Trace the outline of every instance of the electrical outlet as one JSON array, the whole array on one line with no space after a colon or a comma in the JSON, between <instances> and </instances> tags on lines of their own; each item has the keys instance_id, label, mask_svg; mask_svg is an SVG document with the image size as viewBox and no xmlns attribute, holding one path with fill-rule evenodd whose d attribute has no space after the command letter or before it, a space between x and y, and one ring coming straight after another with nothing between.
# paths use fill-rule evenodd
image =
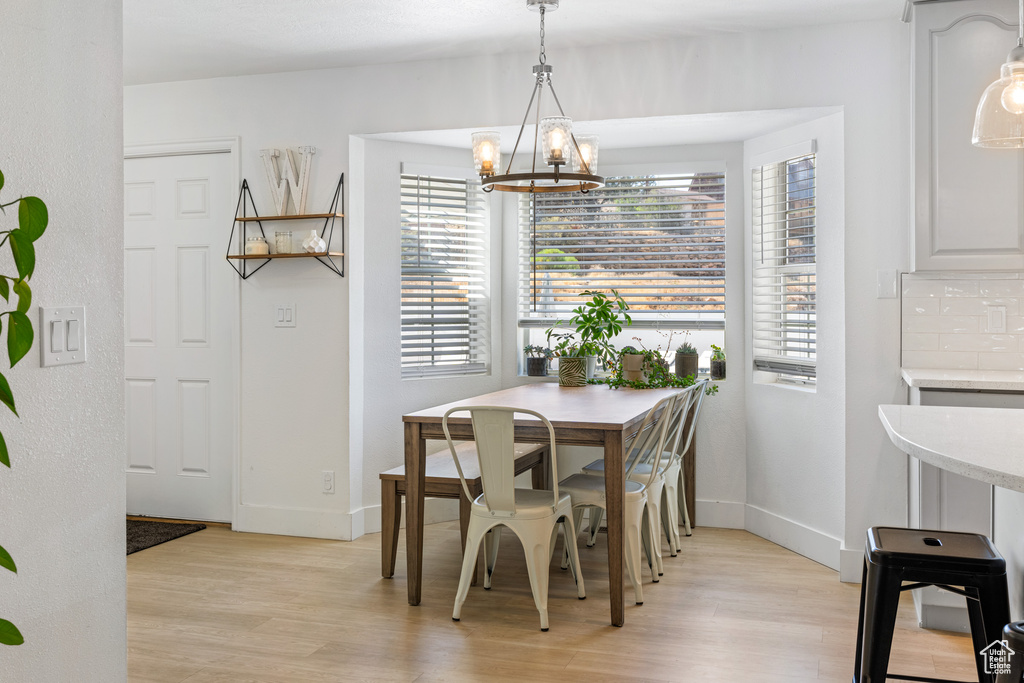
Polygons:
<instances>
[{"instance_id":1,"label":"electrical outlet","mask_svg":"<svg viewBox=\"0 0 1024 683\"><path fill-rule=\"evenodd\" d=\"M331 494L335 493L335 475L334 471L322 471L323 487L323 492Z\"/></svg>"}]
</instances>

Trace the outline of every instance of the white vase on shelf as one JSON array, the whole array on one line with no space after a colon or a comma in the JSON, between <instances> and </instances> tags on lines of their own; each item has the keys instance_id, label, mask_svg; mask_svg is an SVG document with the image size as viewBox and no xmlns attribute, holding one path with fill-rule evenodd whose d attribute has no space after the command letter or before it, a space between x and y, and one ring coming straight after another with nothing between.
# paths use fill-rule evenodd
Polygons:
<instances>
[{"instance_id":1,"label":"white vase on shelf","mask_svg":"<svg viewBox=\"0 0 1024 683\"><path fill-rule=\"evenodd\" d=\"M321 253L326 252L327 247L325 241L320 237L314 228L304 240L302 244L305 251L311 253Z\"/></svg>"}]
</instances>

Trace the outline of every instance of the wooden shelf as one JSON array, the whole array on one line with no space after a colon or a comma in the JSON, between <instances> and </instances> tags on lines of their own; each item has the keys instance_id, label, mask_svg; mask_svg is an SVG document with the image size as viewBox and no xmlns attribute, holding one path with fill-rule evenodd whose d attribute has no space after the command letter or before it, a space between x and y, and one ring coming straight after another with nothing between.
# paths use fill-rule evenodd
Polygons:
<instances>
[{"instance_id":1,"label":"wooden shelf","mask_svg":"<svg viewBox=\"0 0 1024 683\"><path fill-rule=\"evenodd\" d=\"M274 216L266 216L260 217L256 216L246 217L236 217L235 221L242 222L277 221L311 219L343 218L345 214L339 213L322 213L320 214L284 215Z\"/></svg>"},{"instance_id":2,"label":"wooden shelf","mask_svg":"<svg viewBox=\"0 0 1024 683\"><path fill-rule=\"evenodd\" d=\"M344 252L335 252L311 252L280 254L273 254L259 255L255 254L227 255L227 259L240 259L244 260L257 259L297 258L334 257L340 257L344 256Z\"/></svg>"},{"instance_id":3,"label":"wooden shelf","mask_svg":"<svg viewBox=\"0 0 1024 683\"><path fill-rule=\"evenodd\" d=\"M327 213L319 213L267 216L258 216L247 181L243 178L236 207L236 213L229 238L226 258L229 264L244 281L275 259L314 259L338 275L344 277L345 238L344 201L343 192L344 176L342 172ZM259 254L231 253L234 249L241 249L248 233L257 231L265 237L263 221L294 221L298 220L323 220L322 228L313 231L325 244L325 252L310 252ZM336 219L340 219L340 251L331 251L334 236ZM253 228L247 227L248 223L256 223ZM248 263L257 260L261 263Z\"/></svg>"}]
</instances>

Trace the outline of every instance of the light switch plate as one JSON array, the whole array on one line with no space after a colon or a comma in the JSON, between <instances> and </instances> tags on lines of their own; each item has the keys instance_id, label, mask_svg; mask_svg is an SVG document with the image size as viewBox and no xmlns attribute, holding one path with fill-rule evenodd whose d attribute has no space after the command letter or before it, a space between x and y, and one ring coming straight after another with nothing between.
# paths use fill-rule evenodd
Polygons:
<instances>
[{"instance_id":1,"label":"light switch plate","mask_svg":"<svg viewBox=\"0 0 1024 683\"><path fill-rule=\"evenodd\" d=\"M274 323L275 327L296 327L295 304L280 304L275 306L274 311Z\"/></svg>"},{"instance_id":2,"label":"light switch plate","mask_svg":"<svg viewBox=\"0 0 1024 683\"><path fill-rule=\"evenodd\" d=\"M86 310L81 306L72 307L48 308L40 307L39 331L41 337L38 341L40 350L41 367L47 367L87 362L86 327Z\"/></svg>"},{"instance_id":3,"label":"light switch plate","mask_svg":"<svg viewBox=\"0 0 1024 683\"><path fill-rule=\"evenodd\" d=\"M897 298L897 270L893 269L876 270L876 298L880 299L891 298Z\"/></svg>"},{"instance_id":4,"label":"light switch plate","mask_svg":"<svg viewBox=\"0 0 1024 683\"><path fill-rule=\"evenodd\" d=\"M989 306L987 309L987 333L1006 333L1006 306Z\"/></svg>"}]
</instances>

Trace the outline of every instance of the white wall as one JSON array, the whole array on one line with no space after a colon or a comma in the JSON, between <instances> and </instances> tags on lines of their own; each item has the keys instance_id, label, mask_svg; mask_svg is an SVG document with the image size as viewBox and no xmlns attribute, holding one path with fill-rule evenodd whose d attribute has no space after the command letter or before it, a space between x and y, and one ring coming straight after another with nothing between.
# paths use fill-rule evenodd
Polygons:
<instances>
[{"instance_id":1,"label":"white wall","mask_svg":"<svg viewBox=\"0 0 1024 683\"><path fill-rule=\"evenodd\" d=\"M751 171L755 167L787 158L779 151L812 140L816 143L815 196L816 311L817 315L816 358L816 385L811 389L773 382L771 374L753 371L753 352L748 342L742 376L747 385L746 418L747 455L746 528L838 570L844 523L845 394L844 273L844 174L843 113L837 114L748 141L744 146L745 197L752 196ZM752 212L748 211L744 223L747 271L752 267ZM748 330L752 325L750 306L746 307Z\"/></svg>"},{"instance_id":2,"label":"white wall","mask_svg":"<svg viewBox=\"0 0 1024 683\"><path fill-rule=\"evenodd\" d=\"M843 534L850 567L858 567L864 531L871 523L902 523L906 513L905 461L889 443L875 415L877 403L891 402L900 396L897 301L875 299L875 269L906 267L909 211L909 32L895 17L889 21L814 27L570 50L550 49L562 105L579 120L840 105L844 109L846 200L845 204L846 432L822 435L845 452L845 515ZM323 203L326 187L349 154L348 134L517 124L529 86L532 55L495 56L130 87L126 89L126 143L240 134L243 174L253 181L257 202L268 205L257 156L259 147L316 144L318 184L310 201ZM376 472L360 468L361 453L349 458L348 414L359 409L348 395L349 305L358 306L348 280L334 280L294 263L295 267L266 269L243 286L243 298L260 304L243 310L243 368L247 397L243 403L243 428L255 431L243 444L243 501L277 508L269 518L291 518L295 533L316 533L312 520L333 519L332 534L352 533L346 514L363 506L352 491L373 489ZM257 329L262 310L285 292L312 306L318 317L315 332L301 325L295 332L296 344L267 342L270 331ZM323 361L314 374L299 368L263 376L255 371L279 356L253 356L257 352L317 348ZM272 416L324 425L297 438L273 436L260 418ZM320 469L337 469L339 493L332 497L319 493ZM825 513L831 532L844 501L836 499ZM348 480L344 472L358 472L364 486ZM733 429L743 430L743 414L735 415ZM782 497L798 497L803 493L795 488ZM302 412L291 398L301 396Z\"/></svg>"},{"instance_id":3,"label":"white wall","mask_svg":"<svg viewBox=\"0 0 1024 683\"><path fill-rule=\"evenodd\" d=\"M78 4L54 0L13 0L4 3L0 31L2 144L0 166L7 180L0 197L7 202L23 194L40 196L49 206L49 228L36 247L38 262L32 282L35 302L29 316L38 320L37 306L84 305L87 310L88 363L41 369L35 347L14 370L3 370L13 388L21 419L5 414L0 425L11 452L12 470L0 467L0 543L15 556L19 573L0 572L0 616L14 622L26 637L25 645L2 649L2 679L12 681L116 681L125 679L124 412L123 389L121 146L121 1L110 0ZM10 230L17 214L8 208L0 226ZM2 273L14 272L5 260Z\"/></svg>"}]
</instances>

